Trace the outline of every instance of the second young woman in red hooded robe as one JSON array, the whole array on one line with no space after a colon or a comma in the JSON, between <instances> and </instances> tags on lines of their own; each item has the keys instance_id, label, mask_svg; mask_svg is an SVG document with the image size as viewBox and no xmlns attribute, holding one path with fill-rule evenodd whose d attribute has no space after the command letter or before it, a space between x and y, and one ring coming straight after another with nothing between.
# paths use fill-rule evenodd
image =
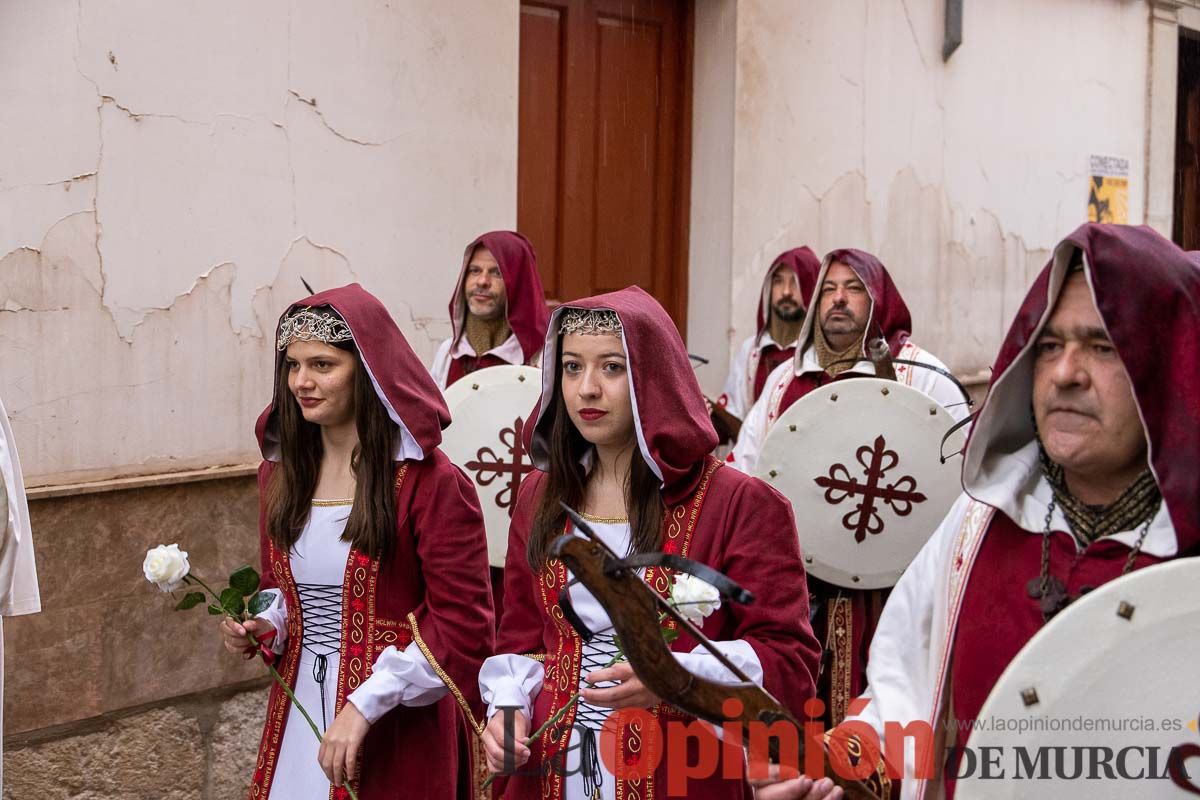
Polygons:
<instances>
[{"instance_id":1,"label":"second young woman in red hooded robe","mask_svg":"<svg viewBox=\"0 0 1200 800\"><path fill-rule=\"evenodd\" d=\"M585 643L555 605L570 579L563 563L547 558L550 542L565 530L560 500L583 512L599 535L617 552L668 552L700 561L721 571L757 596L753 605L721 605L704 620L700 629L742 670L798 715L805 700L813 695L818 646L808 626L807 596L795 524L788 501L761 481L724 466L710 455L717 439L683 345L670 318L656 301L637 287L569 304L554 313L543 357L543 389L530 449L539 470L525 480L513 516L497 655L486 662L479 679L490 720L483 737L490 768L498 772L506 763L522 767L508 782L506 798L650 798L667 796L667 774L674 773L674 795L706 799L747 797L749 791L736 764L730 779L719 768L712 777L679 781L682 764L672 765L670 747L652 775L623 780L597 761L595 743L603 721L613 708L646 707L659 723L688 719L649 693L626 662L604 668L616 652L607 614L583 586L570 588L574 609L597 635ZM737 680L685 633L670 645L685 668L717 681ZM635 765L651 732L627 729L620 736L617 763ZM526 736L566 705L569 712L528 748ZM642 577L657 591L667 591L670 571L651 566ZM515 736L505 738L503 707L517 708ZM569 698L583 687L582 701L571 707Z\"/></svg>"},{"instance_id":2,"label":"second young woman in red hooded robe","mask_svg":"<svg viewBox=\"0 0 1200 800\"><path fill-rule=\"evenodd\" d=\"M463 792L469 770L469 740L479 729L478 669L492 650L493 624L481 512L473 486L437 448L449 417L439 392L382 304L356 284L310 296L287 310L278 324L275 395L256 426L264 460L259 472L263 586L277 595L276 605L244 626L222 622L227 648L239 653L247 646L246 630L269 642L263 649L324 733L321 745L279 685L273 685L250 794L251 798L345 798L348 781L362 800L398 797L451 798Z\"/></svg>"}]
</instances>

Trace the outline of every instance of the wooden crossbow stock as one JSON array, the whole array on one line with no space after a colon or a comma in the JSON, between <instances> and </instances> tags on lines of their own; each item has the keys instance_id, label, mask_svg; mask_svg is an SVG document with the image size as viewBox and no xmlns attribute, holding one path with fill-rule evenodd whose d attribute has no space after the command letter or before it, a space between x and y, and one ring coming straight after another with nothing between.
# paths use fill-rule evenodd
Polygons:
<instances>
[{"instance_id":1,"label":"wooden crossbow stock","mask_svg":"<svg viewBox=\"0 0 1200 800\"><path fill-rule=\"evenodd\" d=\"M739 720L745 741L749 742L750 723L769 725L780 721L795 724L800 748L795 765L804 764L803 728L789 711L727 658L716 645L669 602L640 578L638 569L655 564L692 575L711 584L728 600L744 604L754 601L751 593L712 568L683 557L659 553L643 554L621 558L606 545L579 514L562 504L580 536L562 535L552 545L551 554L565 563L576 581L584 585L607 612L625 657L643 684L658 697L678 709L717 726ZM691 673L676 660L662 634L659 613L669 616L738 679L739 683L718 683ZM830 765L826 752L824 773L842 787L848 800L879 800L871 788L859 781L841 777ZM572 608L568 592L562 592L559 601L566 617L586 641L593 636ZM779 737L768 737L769 760L779 762ZM725 713L725 703L732 699L739 701L743 712L733 718Z\"/></svg>"}]
</instances>

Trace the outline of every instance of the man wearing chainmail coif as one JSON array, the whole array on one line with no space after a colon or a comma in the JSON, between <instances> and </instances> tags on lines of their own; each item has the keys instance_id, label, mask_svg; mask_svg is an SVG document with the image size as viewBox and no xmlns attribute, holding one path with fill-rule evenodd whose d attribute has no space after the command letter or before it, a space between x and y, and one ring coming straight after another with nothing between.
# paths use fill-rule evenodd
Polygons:
<instances>
[{"instance_id":1,"label":"man wearing chainmail coif","mask_svg":"<svg viewBox=\"0 0 1200 800\"><path fill-rule=\"evenodd\" d=\"M933 763L943 764L946 748L963 748L988 695L1015 656L1049 619L1078 597L1135 569L1200 552L1200 403L1200 274L1183 251L1148 227L1087 224L1063 241L1029 292L1000 351L990 391L963 456L963 494L894 588L876 631L870 654L865 709L856 720L870 724L884 738L884 724L932 721L939 737ZM953 797L955 763L931 779L916 772L915 752L909 747L903 767L902 797ZM761 789L757 800L841 796L826 783L801 778Z\"/></svg>"}]
</instances>

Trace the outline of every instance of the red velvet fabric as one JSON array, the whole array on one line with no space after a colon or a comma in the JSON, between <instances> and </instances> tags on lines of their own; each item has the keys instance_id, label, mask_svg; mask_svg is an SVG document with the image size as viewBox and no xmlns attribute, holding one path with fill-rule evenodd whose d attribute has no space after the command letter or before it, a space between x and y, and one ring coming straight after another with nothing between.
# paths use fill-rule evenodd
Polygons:
<instances>
[{"instance_id":1,"label":"red velvet fabric","mask_svg":"<svg viewBox=\"0 0 1200 800\"><path fill-rule=\"evenodd\" d=\"M720 467L711 475L686 556L714 567L754 593L755 601L747 606L724 603L703 624L702 632L712 640L745 639L754 649L763 666L765 689L799 717L806 699L813 696L819 646L808 627L808 605L804 572L790 503L765 483L732 469ZM497 652L545 655L548 676L561 668L553 656L562 649L571 652L570 641L564 642L564 627L546 613L546 570L534 575L526 560L528 536L545 475L539 470L523 481L513 518L505 574L505 606L501 618ZM746 798L750 796L742 780L725 781L718 777L688 782L686 797L707 800ZM540 780L535 776L511 777L505 797L514 800L543 797ZM552 693L545 689L537 696L531 730L553 715ZM655 774L655 790L646 799L667 797L664 787L669 764L666 755ZM673 651L691 651L697 643L685 634L670 645ZM566 664L569 685L579 685L579 664ZM537 769L546 753L537 747L527 770ZM684 496L679 505L690 505L694 496ZM565 637L575 636L567 627Z\"/></svg>"},{"instance_id":2,"label":"red velvet fabric","mask_svg":"<svg viewBox=\"0 0 1200 800\"><path fill-rule=\"evenodd\" d=\"M639 416L637 421L649 453L663 479L663 495L665 503L674 504L694 491L704 468L705 456L715 448L718 440L685 347L673 322L659 303L641 288L634 286L610 293L570 302L554 311L543 357L543 395L530 417L537 420L535 425L526 427L526 446L538 468L545 469L548 462L546 439L553 423L553 407L548 405L558 373L558 321L565 308L605 309L614 311L621 320L633 390Z\"/></svg>"},{"instance_id":3,"label":"red velvet fabric","mask_svg":"<svg viewBox=\"0 0 1200 800\"><path fill-rule=\"evenodd\" d=\"M767 378L776 367L794 357L796 348L792 347L781 348L775 345L768 345L762 349L755 377L753 400L757 401L765 386Z\"/></svg>"},{"instance_id":4,"label":"red velvet fabric","mask_svg":"<svg viewBox=\"0 0 1200 800\"><path fill-rule=\"evenodd\" d=\"M951 667L952 707L958 721L975 721L995 683L1016 655L1044 624L1038 600L1028 597L1026 584L1041 573L1042 536L1022 529L1002 512L993 515L964 593L959 624L955 635ZM1079 553L1070 532L1056 531L1051 536L1051 574L1063 581L1072 598L1120 576L1131 549L1112 539L1100 539ZM1141 552L1135 560L1134 570L1157 563L1162 560ZM965 747L971 731L968 724L957 726L957 748ZM953 770L947 772L947 797L954 796Z\"/></svg>"},{"instance_id":5,"label":"red velvet fabric","mask_svg":"<svg viewBox=\"0 0 1200 800\"><path fill-rule=\"evenodd\" d=\"M824 646L820 676L817 686L817 695L825 705L821 719L828 730L841 723L847 714L849 700L860 696L867 688L867 667L870 645L890 590L858 590L841 588L810 577L808 581L810 604L820 608L812 622L812 629L817 641ZM839 642L836 632L830 630L828 609L835 603L839 596L850 603L850 622L847 642L838 655ZM845 659L848 664L848 679L837 678L836 658Z\"/></svg>"},{"instance_id":6,"label":"red velvet fabric","mask_svg":"<svg viewBox=\"0 0 1200 800\"><path fill-rule=\"evenodd\" d=\"M1032 285L1002 345L994 367L992 384L972 431L964 458L964 487L971 494L985 493L983 462L1000 458L1032 441L1034 434L1028 414L1013 414L1012 409L1026 402L1032 379L1032 348L1053 306L1052 279L1079 249L1099 313L1129 377L1147 436L1149 461L1175 530L1179 556L1195 555L1200 548L1200 447L1200 274L1186 253L1148 227L1088 223L1067 236ZM1037 602L1027 596L1027 582L1040 574L1040 537L1025 532L1001 512L994 514L966 584L954 645L951 679L955 716L973 719L1006 666L1043 623ZM1110 539L1101 539L1078 554L1069 533L1055 532L1052 539L1051 573L1065 582L1071 596L1119 577L1130 548ZM1134 566L1140 568L1159 560L1141 553Z\"/></svg>"},{"instance_id":7,"label":"red velvet fabric","mask_svg":"<svg viewBox=\"0 0 1200 800\"><path fill-rule=\"evenodd\" d=\"M480 246L486 247L497 261L505 284L507 318L510 327L520 343L526 364L530 363L542 347L549 317L545 301L545 294L538 270L533 246L526 237L519 233L510 231L493 231L482 235L468 245L464 254L462 270L449 303L449 313L453 328L452 341L456 342L462 334L466 308L463 291L466 268L476 248ZM492 364L479 364L479 369Z\"/></svg>"},{"instance_id":8,"label":"red velvet fabric","mask_svg":"<svg viewBox=\"0 0 1200 800\"><path fill-rule=\"evenodd\" d=\"M447 386L451 385L463 377L477 370L492 367L505 365L507 362L495 355L489 353L482 356L461 356L450 361L447 379Z\"/></svg>"},{"instance_id":9,"label":"red velvet fabric","mask_svg":"<svg viewBox=\"0 0 1200 800\"><path fill-rule=\"evenodd\" d=\"M462 776L471 770L471 756L461 736L466 720L472 729L484 713L477 680L482 661L494 652L494 621L482 518L473 484L436 448L424 461L406 461L406 473L396 494L397 532L393 554L379 565L374 594L352 599L347 614L357 614L367 638L379 640L393 630L418 634L453 687L452 693L431 706L394 708L371 726L361 750L358 795L363 800L394 797L398 784L417 797L455 797ZM276 761L290 701L276 683L272 684L258 764ZM273 549L266 531L264 505L260 499L260 534L263 588L278 588L293 596L294 589L272 566L284 556ZM286 676L301 656L299 616L289 620L289 640L275 667ZM352 659L364 659L371 665L379 653L355 653L352 646L339 653L339 674L349 675ZM264 498L275 464L264 461L259 471L260 498ZM353 569L370 569L371 560L352 547L349 558ZM339 682L336 708L341 708L350 692L345 680ZM258 768L253 784L268 789L265 770ZM278 711L284 716L278 725L271 724Z\"/></svg>"}]
</instances>

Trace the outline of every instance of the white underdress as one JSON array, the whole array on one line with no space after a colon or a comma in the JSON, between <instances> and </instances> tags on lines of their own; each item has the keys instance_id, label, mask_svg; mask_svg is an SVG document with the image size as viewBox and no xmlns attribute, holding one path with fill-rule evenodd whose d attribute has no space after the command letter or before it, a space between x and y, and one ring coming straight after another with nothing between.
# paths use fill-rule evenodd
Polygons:
<instances>
[{"instance_id":1,"label":"white underdress","mask_svg":"<svg viewBox=\"0 0 1200 800\"><path fill-rule=\"evenodd\" d=\"M339 670L338 646L341 623L341 591L351 544L341 539L351 510L349 501L329 506L325 501L312 507L307 524L290 552L290 568L301 598L305 629L294 693L322 733L333 721ZM371 723L397 705L419 706L434 703L449 691L414 643L403 651L391 646L377 658L371 675L349 698ZM290 706L270 795L278 800L328 800L330 785L318 762L319 741L295 705ZM276 652L282 652L285 644L287 609L281 593L277 593L273 606L259 616L274 624L279 634L272 644ZM324 691L316 678L320 661L324 661Z\"/></svg>"}]
</instances>

